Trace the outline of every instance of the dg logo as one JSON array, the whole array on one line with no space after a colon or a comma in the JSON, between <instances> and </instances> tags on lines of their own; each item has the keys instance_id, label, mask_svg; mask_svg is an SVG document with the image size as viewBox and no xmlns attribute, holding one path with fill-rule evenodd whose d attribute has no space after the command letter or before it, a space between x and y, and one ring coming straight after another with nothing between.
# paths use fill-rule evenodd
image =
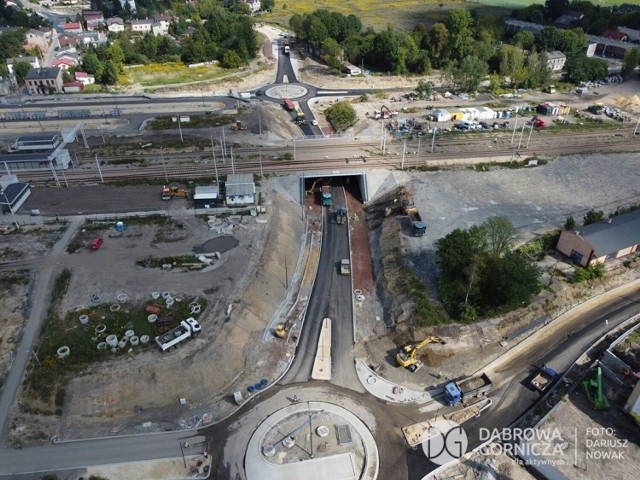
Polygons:
<instances>
[{"instance_id":1,"label":"dg logo","mask_svg":"<svg viewBox=\"0 0 640 480\"><path fill-rule=\"evenodd\" d=\"M460 458L465 454L468 446L468 439L466 433L462 427L455 422L444 419L440 419L430 423L428 438L422 442L423 451L428 459L438 465L443 465Z\"/></svg>"}]
</instances>

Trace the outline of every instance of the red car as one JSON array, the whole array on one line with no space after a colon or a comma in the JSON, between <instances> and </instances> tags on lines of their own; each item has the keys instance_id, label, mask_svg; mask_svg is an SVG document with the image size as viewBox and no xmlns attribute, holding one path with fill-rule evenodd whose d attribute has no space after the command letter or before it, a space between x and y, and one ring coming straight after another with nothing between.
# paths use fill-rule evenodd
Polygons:
<instances>
[{"instance_id":1,"label":"red car","mask_svg":"<svg viewBox=\"0 0 640 480\"><path fill-rule=\"evenodd\" d=\"M91 243L91 250L96 250L100 249L103 244L103 238L101 237L97 237L93 239Z\"/></svg>"}]
</instances>

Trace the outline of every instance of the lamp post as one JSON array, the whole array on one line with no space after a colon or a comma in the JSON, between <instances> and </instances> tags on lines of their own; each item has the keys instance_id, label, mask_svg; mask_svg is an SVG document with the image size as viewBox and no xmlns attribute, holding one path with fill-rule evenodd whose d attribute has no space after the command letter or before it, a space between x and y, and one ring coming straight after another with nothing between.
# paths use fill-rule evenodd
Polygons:
<instances>
[{"instance_id":1,"label":"lamp post","mask_svg":"<svg viewBox=\"0 0 640 480\"><path fill-rule=\"evenodd\" d=\"M187 468L187 466L182 442L179 442L180 447L183 461L184 467Z\"/></svg>"}]
</instances>

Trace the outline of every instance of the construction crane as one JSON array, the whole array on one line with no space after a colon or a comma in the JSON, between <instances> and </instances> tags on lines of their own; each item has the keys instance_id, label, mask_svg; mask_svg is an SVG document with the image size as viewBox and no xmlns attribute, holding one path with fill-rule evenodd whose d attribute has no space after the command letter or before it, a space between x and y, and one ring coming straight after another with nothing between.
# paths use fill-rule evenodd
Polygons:
<instances>
[{"instance_id":1,"label":"construction crane","mask_svg":"<svg viewBox=\"0 0 640 480\"><path fill-rule=\"evenodd\" d=\"M417 359L417 351L431 343L436 343L445 344L446 342L441 338L437 336L431 336L417 344L408 344L400 348L396 357L397 363L401 366L413 372L417 371L422 366L422 362Z\"/></svg>"}]
</instances>

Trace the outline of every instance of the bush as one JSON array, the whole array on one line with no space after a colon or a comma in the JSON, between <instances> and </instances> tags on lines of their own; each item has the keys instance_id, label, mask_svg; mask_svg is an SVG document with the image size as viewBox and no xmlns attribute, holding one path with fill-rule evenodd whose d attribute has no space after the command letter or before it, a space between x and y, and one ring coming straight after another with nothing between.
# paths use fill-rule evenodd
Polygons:
<instances>
[{"instance_id":1,"label":"bush","mask_svg":"<svg viewBox=\"0 0 640 480\"><path fill-rule=\"evenodd\" d=\"M354 125L357 119L357 115L353 107L347 102L342 101L335 104L328 108L325 112L327 119L338 132L342 132Z\"/></svg>"}]
</instances>

